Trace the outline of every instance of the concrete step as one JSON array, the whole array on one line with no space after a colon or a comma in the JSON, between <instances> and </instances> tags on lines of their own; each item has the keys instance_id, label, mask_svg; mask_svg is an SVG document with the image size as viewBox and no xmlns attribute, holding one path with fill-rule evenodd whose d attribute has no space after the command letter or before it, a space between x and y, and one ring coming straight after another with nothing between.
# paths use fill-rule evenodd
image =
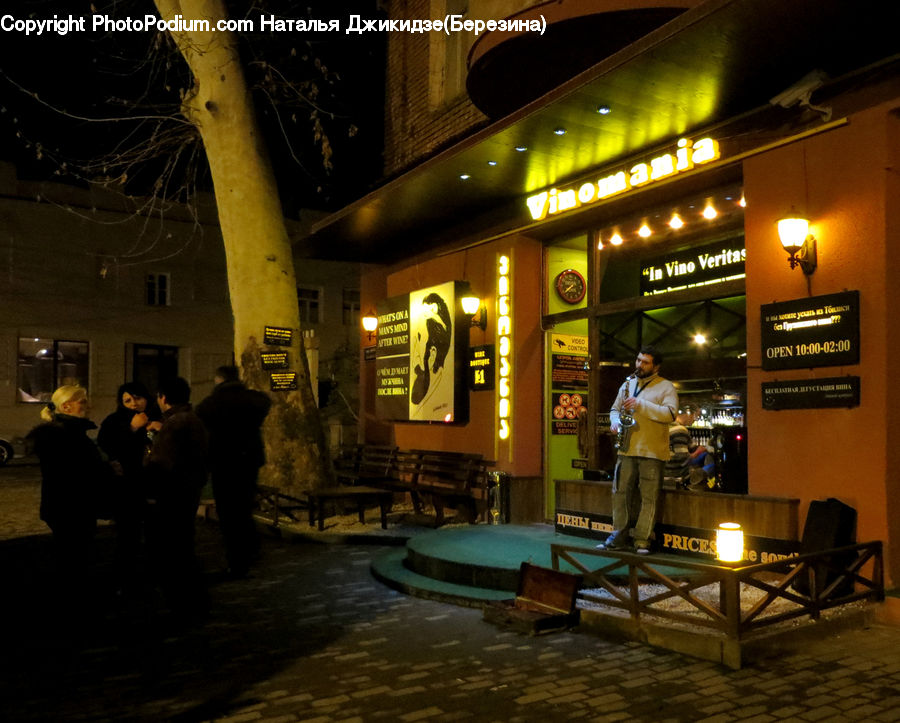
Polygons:
<instances>
[{"instance_id":1,"label":"concrete step","mask_svg":"<svg viewBox=\"0 0 900 723\"><path fill-rule=\"evenodd\" d=\"M407 553L406 547L389 550L374 557L371 564L371 571L374 577L386 585L405 594L466 607L480 608L485 602L514 598L515 593L504 590L485 588L447 582L422 575L411 570L405 564Z\"/></svg>"}]
</instances>

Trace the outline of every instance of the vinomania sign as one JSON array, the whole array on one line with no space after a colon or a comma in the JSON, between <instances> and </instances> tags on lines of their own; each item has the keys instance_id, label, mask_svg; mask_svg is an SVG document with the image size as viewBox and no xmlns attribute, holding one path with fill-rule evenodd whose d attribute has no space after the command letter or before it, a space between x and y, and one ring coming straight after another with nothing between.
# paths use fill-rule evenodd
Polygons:
<instances>
[{"instance_id":1,"label":"vinomania sign","mask_svg":"<svg viewBox=\"0 0 900 723\"><path fill-rule=\"evenodd\" d=\"M686 138L678 140L674 153L667 153L608 174L594 181L588 181L559 189L552 188L526 198L526 203L532 218L540 220L593 203L692 169L696 166L717 160L720 156L718 142L711 138L703 138L696 141Z\"/></svg>"}]
</instances>

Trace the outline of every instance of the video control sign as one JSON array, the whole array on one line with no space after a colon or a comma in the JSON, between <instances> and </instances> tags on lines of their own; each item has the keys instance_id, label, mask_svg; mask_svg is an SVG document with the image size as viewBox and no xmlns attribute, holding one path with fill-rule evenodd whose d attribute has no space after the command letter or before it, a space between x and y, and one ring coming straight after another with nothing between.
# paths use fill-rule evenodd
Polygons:
<instances>
[{"instance_id":1,"label":"video control sign","mask_svg":"<svg viewBox=\"0 0 900 723\"><path fill-rule=\"evenodd\" d=\"M775 370L859 364L859 291L848 291L839 293L775 303L761 306L761 322L762 370Z\"/></svg>"}]
</instances>

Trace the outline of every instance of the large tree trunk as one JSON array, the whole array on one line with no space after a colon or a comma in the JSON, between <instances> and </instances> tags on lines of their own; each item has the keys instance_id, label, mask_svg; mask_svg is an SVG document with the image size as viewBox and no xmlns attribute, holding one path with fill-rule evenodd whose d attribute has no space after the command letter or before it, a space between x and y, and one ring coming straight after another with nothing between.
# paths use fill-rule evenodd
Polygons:
<instances>
[{"instance_id":1,"label":"large tree trunk","mask_svg":"<svg viewBox=\"0 0 900 723\"><path fill-rule=\"evenodd\" d=\"M211 171L226 254L227 272L234 323L234 350L246 384L269 392L269 375L262 370L259 356L265 326L287 328L293 331L289 354L290 370L297 373L298 390L270 392L274 403L264 429L268 464L263 468L261 481L295 494L333 481L333 471L312 389L300 329L296 285L292 256L275 179L246 84L233 33L214 30L217 21L228 17L222 0L154 0L162 18L207 19L213 31L170 33L193 74L194 85L184 94L182 112L198 128L204 144Z\"/></svg>"}]
</instances>

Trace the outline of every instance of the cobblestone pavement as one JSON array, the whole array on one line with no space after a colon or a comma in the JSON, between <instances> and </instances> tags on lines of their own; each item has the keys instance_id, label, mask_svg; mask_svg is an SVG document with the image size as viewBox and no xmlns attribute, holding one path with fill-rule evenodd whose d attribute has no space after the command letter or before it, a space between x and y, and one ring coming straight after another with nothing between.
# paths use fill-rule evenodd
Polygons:
<instances>
[{"instance_id":1,"label":"cobblestone pavement","mask_svg":"<svg viewBox=\"0 0 900 723\"><path fill-rule=\"evenodd\" d=\"M404 596L377 583L369 573L370 558L384 546L321 544L266 540L263 562L251 578L230 582L213 574L222 563L217 530L212 522L198 524L198 549L210 584L210 617L188 628L171 620L153 590L118 603L108 579L110 529L101 531L97 566L84 588L54 595L49 573L49 540L31 508L38 496L35 469L0 469L0 569L4 572L0 693L0 721L310 721L543 721L578 719L593 721L891 721L900 719L900 629L876 626L813 643L805 650L767 659L738 671L637 644L618 644L576 631L530 638L496 629L482 620L480 611ZM71 614L70 600L90 592L90 613Z\"/></svg>"}]
</instances>

